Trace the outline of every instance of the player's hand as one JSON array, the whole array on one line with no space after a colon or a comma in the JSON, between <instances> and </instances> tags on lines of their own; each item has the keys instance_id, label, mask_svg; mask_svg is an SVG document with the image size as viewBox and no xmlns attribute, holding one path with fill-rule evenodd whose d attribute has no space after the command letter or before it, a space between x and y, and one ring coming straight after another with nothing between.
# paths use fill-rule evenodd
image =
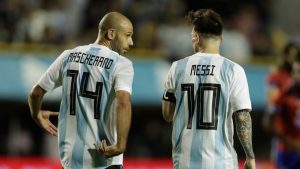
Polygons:
<instances>
[{"instance_id":1,"label":"player's hand","mask_svg":"<svg viewBox=\"0 0 300 169\"><path fill-rule=\"evenodd\" d=\"M244 164L244 169L256 169L255 163L255 159L251 159L247 158Z\"/></svg>"},{"instance_id":2,"label":"player's hand","mask_svg":"<svg viewBox=\"0 0 300 169\"><path fill-rule=\"evenodd\" d=\"M38 114L35 120L36 120L36 121L41 128L47 132L52 135L57 136L57 128L50 120L50 116L58 116L59 112L46 111L42 110L41 110Z\"/></svg>"},{"instance_id":3,"label":"player's hand","mask_svg":"<svg viewBox=\"0 0 300 169\"><path fill-rule=\"evenodd\" d=\"M112 145L108 146L106 142L106 140L102 140L100 144L96 145L98 144L94 144L95 147L97 151L103 154L107 157L112 157L123 153L124 151L124 150L120 148L119 149L117 145Z\"/></svg>"}]
</instances>

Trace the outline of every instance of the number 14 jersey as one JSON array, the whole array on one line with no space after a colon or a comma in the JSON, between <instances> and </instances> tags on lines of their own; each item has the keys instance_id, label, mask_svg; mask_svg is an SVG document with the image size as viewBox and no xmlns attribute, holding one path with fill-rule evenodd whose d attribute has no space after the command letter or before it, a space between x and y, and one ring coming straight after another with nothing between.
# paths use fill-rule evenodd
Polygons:
<instances>
[{"instance_id":1,"label":"number 14 jersey","mask_svg":"<svg viewBox=\"0 0 300 169\"><path fill-rule=\"evenodd\" d=\"M243 68L239 65L217 54L197 53L193 55L180 60L173 63L169 71L165 85L166 91L174 94L176 99L176 105L173 120L172 143L173 148L172 152L174 168L197 169L201 168L206 169L238 169L237 156L233 146L233 134L234 130L232 116L234 112L244 109L251 109L251 104L246 76Z\"/></svg>"},{"instance_id":2,"label":"number 14 jersey","mask_svg":"<svg viewBox=\"0 0 300 169\"><path fill-rule=\"evenodd\" d=\"M94 145L100 143L104 138L110 144L115 144L117 140L116 127L116 121L115 92L119 90L123 90L131 93L132 89L133 71L133 67L131 61L106 47L95 44L80 46L73 49L64 51L53 63L39 81L38 85L47 91L53 90L57 87L62 86L62 96L58 124L58 143L61 160L64 168L104 168L111 165L123 165L123 154L110 158L106 158L100 153L96 152Z\"/></svg>"}]
</instances>

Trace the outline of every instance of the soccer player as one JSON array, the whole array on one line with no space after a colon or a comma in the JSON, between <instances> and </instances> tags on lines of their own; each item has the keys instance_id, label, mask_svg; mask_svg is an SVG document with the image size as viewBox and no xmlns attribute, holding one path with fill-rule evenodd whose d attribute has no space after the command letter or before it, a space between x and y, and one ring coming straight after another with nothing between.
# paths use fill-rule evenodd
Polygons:
<instances>
[{"instance_id":1,"label":"soccer player","mask_svg":"<svg viewBox=\"0 0 300 169\"><path fill-rule=\"evenodd\" d=\"M289 42L284 48L282 57L280 65L274 71L269 74L267 78L268 94L268 110L271 114L273 110L273 109L278 98L289 89L292 84L292 70L293 64L298 55L300 55L300 50L295 43L291 42Z\"/></svg>"},{"instance_id":2,"label":"soccer player","mask_svg":"<svg viewBox=\"0 0 300 169\"><path fill-rule=\"evenodd\" d=\"M233 146L233 132L234 132L232 116L235 116L235 121L237 134L246 154L245 168L255 169L255 159L252 144L252 128L250 112L251 106L247 81L244 70L241 66L223 57L219 54L222 37L222 21L220 15L211 9L202 9L189 12L188 17L189 21L193 24L192 35L192 42L195 54L174 62L169 71L165 85L165 92L163 98L162 109L163 115L166 121L173 122L172 145L173 168L178 169L220 169L238 169L238 162L237 155Z\"/></svg>"},{"instance_id":3,"label":"soccer player","mask_svg":"<svg viewBox=\"0 0 300 169\"><path fill-rule=\"evenodd\" d=\"M119 169L123 168L123 153L126 147L127 138L131 122L131 97L133 74L133 69L132 62L128 59L122 56L128 51L133 44L132 38L133 28L131 21L125 16L116 12L110 12L103 17L99 24L99 31L97 39L94 43L87 45L64 51L53 63L33 88L30 93L28 101L32 117L42 129L53 135L58 135L58 144L61 161L64 169L75 168ZM58 87L62 86L62 96L60 109L59 113L49 111L41 110L42 101L45 93ZM49 117L58 115L58 128L50 122Z\"/></svg>"},{"instance_id":4,"label":"soccer player","mask_svg":"<svg viewBox=\"0 0 300 169\"><path fill-rule=\"evenodd\" d=\"M293 60L294 63L290 65L292 66L290 72L292 82L291 83L292 85L286 90L282 90L278 95L277 99L273 103L274 109L269 116L269 128L272 133L275 137L277 142L275 149L276 165L278 169L298 169L300 165L300 91L300 56L299 49L295 48L297 54ZM277 89L280 90L281 88Z\"/></svg>"},{"instance_id":5,"label":"soccer player","mask_svg":"<svg viewBox=\"0 0 300 169\"><path fill-rule=\"evenodd\" d=\"M267 97L267 110L263 118L263 124L264 128L274 136L273 143L271 149L273 150L270 152L276 152L271 156L275 157L275 163L279 166L281 159L277 157L280 151L284 150L283 145L280 140L281 134L279 130L281 124L280 115L283 113L279 113L281 105L278 105L281 101L284 96L293 84L292 69L293 71L293 64L300 55L300 50L296 43L291 41L287 43L283 50L280 64L268 75L267 80L267 90L268 88Z\"/></svg>"}]
</instances>

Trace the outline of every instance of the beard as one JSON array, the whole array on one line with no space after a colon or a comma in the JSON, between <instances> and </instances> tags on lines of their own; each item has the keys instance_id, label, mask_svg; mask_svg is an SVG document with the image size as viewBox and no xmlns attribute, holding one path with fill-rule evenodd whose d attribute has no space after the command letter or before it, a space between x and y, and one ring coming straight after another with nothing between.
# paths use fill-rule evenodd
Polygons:
<instances>
[{"instance_id":1,"label":"beard","mask_svg":"<svg viewBox=\"0 0 300 169\"><path fill-rule=\"evenodd\" d=\"M121 55L123 55L125 53L122 51L121 42L118 37L114 37L116 38L112 41L112 50L120 54Z\"/></svg>"}]
</instances>

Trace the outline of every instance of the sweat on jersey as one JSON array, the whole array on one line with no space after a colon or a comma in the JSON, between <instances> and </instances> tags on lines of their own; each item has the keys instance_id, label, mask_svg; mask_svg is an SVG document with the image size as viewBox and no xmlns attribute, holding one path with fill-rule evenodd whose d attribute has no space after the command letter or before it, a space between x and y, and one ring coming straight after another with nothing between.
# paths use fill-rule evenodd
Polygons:
<instances>
[{"instance_id":1,"label":"sweat on jersey","mask_svg":"<svg viewBox=\"0 0 300 169\"><path fill-rule=\"evenodd\" d=\"M193 55L180 60L173 63L169 71L165 85L166 92L174 93L176 100L176 105L173 119L172 142L172 149L173 167L176 169L231 169L238 169L237 155L233 146L233 136L234 130L232 117L233 113L239 110L246 109L251 110L251 104L246 76L243 68L239 65L217 54L197 53Z\"/></svg>"},{"instance_id":2,"label":"sweat on jersey","mask_svg":"<svg viewBox=\"0 0 300 169\"><path fill-rule=\"evenodd\" d=\"M72 168L80 169L93 168L104 168L111 165L123 165L123 154L110 158L106 158L100 153L96 152L94 145L100 143L101 140L106 139L108 144L113 144L117 142L116 123L116 91L123 90L131 94L133 77L134 73L132 63L130 60L124 57L104 46L93 44L84 46L80 46L73 49L64 51L53 63L38 82L38 85L48 92L62 85L62 96L58 121L58 144L60 156L62 164L65 169Z\"/></svg>"}]
</instances>

